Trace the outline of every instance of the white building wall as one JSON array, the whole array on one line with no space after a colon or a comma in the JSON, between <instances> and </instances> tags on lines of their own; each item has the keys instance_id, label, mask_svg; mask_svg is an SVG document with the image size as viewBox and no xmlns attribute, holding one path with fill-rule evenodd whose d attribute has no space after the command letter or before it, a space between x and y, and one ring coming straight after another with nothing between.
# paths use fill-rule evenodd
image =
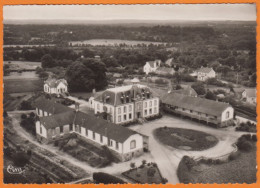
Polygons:
<instances>
[{"instance_id":1,"label":"white building wall","mask_svg":"<svg viewBox=\"0 0 260 188\"><path fill-rule=\"evenodd\" d=\"M156 98L148 99L144 100L143 103L143 116L146 117L153 116L159 114L159 98L155 97ZM156 111L155 109L156 107ZM150 110L151 108L151 112Z\"/></svg>"},{"instance_id":2,"label":"white building wall","mask_svg":"<svg viewBox=\"0 0 260 188\"><path fill-rule=\"evenodd\" d=\"M125 153L134 152L136 150L143 148L143 137L141 135L137 134L130 136L123 144L123 151L121 152ZM136 147L132 149L130 147L131 140L132 141L135 140L136 142Z\"/></svg>"},{"instance_id":3,"label":"white building wall","mask_svg":"<svg viewBox=\"0 0 260 188\"><path fill-rule=\"evenodd\" d=\"M221 117L221 122L227 121L228 120L233 119L234 115L234 109L231 107L229 107L223 111ZM229 112L229 117L227 117L227 113Z\"/></svg>"},{"instance_id":4,"label":"white building wall","mask_svg":"<svg viewBox=\"0 0 260 188\"><path fill-rule=\"evenodd\" d=\"M40 124L40 121L37 121L36 124L36 134L40 135L45 138L47 138L47 132L45 128L45 127ZM40 130L40 129L42 129L42 134Z\"/></svg>"}]
</instances>

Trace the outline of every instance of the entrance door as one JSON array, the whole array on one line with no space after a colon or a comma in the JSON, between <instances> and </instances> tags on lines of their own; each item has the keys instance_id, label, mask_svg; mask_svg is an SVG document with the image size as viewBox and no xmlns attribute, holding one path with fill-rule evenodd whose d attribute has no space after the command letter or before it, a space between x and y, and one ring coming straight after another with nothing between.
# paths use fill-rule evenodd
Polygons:
<instances>
[{"instance_id":1,"label":"entrance door","mask_svg":"<svg viewBox=\"0 0 260 188\"><path fill-rule=\"evenodd\" d=\"M139 112L137 112L137 118L140 118L141 117L141 113Z\"/></svg>"}]
</instances>

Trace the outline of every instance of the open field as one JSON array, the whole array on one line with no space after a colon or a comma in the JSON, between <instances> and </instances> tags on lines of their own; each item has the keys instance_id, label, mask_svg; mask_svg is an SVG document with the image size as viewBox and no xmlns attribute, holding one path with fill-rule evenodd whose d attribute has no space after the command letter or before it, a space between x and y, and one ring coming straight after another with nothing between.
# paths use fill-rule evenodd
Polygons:
<instances>
[{"instance_id":1,"label":"open field","mask_svg":"<svg viewBox=\"0 0 260 188\"><path fill-rule=\"evenodd\" d=\"M4 75L4 80L17 79L39 79L39 78L35 71L24 71L20 73L18 72L10 72L9 75L5 76Z\"/></svg>"},{"instance_id":2,"label":"open field","mask_svg":"<svg viewBox=\"0 0 260 188\"><path fill-rule=\"evenodd\" d=\"M98 46L101 45L108 46L125 45L129 46L144 45L148 46L149 44L158 45L165 44L167 43L160 42L142 41L123 40L114 39L90 39L92 40L78 41L73 41L69 42L72 46L79 45L83 45L81 44L88 45Z\"/></svg>"},{"instance_id":3,"label":"open field","mask_svg":"<svg viewBox=\"0 0 260 188\"><path fill-rule=\"evenodd\" d=\"M41 67L41 62L37 62L23 61L4 61L4 65L9 65L9 70L11 71L26 70L34 70L38 67Z\"/></svg>"},{"instance_id":4,"label":"open field","mask_svg":"<svg viewBox=\"0 0 260 188\"><path fill-rule=\"evenodd\" d=\"M12 79L8 80L4 80L4 91L6 94L15 93L33 92L38 91L42 91L43 89L43 80L37 79L38 80L32 79L23 79L25 80L17 79Z\"/></svg>"}]
</instances>

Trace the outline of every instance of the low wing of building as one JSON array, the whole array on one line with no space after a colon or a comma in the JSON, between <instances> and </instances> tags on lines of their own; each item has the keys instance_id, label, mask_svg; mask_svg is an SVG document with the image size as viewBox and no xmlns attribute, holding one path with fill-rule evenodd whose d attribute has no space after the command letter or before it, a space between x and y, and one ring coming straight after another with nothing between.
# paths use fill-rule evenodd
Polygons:
<instances>
[{"instance_id":1,"label":"low wing of building","mask_svg":"<svg viewBox=\"0 0 260 188\"><path fill-rule=\"evenodd\" d=\"M164 67L160 67L156 69L158 70L155 71L156 74L161 75L173 75L175 72L174 68Z\"/></svg>"},{"instance_id":2,"label":"low wing of building","mask_svg":"<svg viewBox=\"0 0 260 188\"><path fill-rule=\"evenodd\" d=\"M205 122L214 124L220 127L222 126L226 126L232 123L234 115L234 111L233 107L226 103L220 102L215 101L197 97L192 97L190 96L177 93L169 93L162 97L162 102L165 110L169 112L183 116L185 116L202 121L206 121Z\"/></svg>"},{"instance_id":3,"label":"low wing of building","mask_svg":"<svg viewBox=\"0 0 260 188\"><path fill-rule=\"evenodd\" d=\"M242 98L246 99L246 103L247 102L251 104L256 104L256 89L254 88L250 89L252 88L248 89L245 89L242 94Z\"/></svg>"},{"instance_id":4,"label":"low wing of building","mask_svg":"<svg viewBox=\"0 0 260 188\"><path fill-rule=\"evenodd\" d=\"M123 161L131 159L132 157L142 155L144 147L148 147L147 136L142 135L132 130L119 125L114 124L79 111L77 107L75 110L71 108L64 106L63 108L64 112L49 114L49 116L45 116L39 117L39 119L36 123L36 127L37 139L42 142L47 143L51 142L55 140L68 135L72 133L75 133L87 141L90 142L101 145L106 145L117 157ZM42 99L42 103L46 103L59 109L62 108L52 101L46 99ZM36 111L47 111L46 107L41 104L37 106ZM52 105L49 103L53 103Z\"/></svg>"},{"instance_id":5,"label":"low wing of building","mask_svg":"<svg viewBox=\"0 0 260 188\"><path fill-rule=\"evenodd\" d=\"M155 72L157 68L161 66L161 60L156 60L154 61L150 61L146 62L146 63L143 68L143 71L147 74L152 73L150 72Z\"/></svg>"}]
</instances>

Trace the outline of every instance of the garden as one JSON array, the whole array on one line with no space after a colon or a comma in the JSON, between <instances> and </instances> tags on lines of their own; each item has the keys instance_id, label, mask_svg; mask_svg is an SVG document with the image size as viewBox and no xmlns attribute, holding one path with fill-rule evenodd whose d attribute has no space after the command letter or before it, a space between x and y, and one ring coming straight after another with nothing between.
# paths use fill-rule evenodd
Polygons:
<instances>
[{"instance_id":1,"label":"garden","mask_svg":"<svg viewBox=\"0 0 260 188\"><path fill-rule=\"evenodd\" d=\"M210 148L214 146L218 143L218 139L214 136L207 133L190 129L174 128L165 127L161 127L154 130L154 134L155 138L159 140L162 143L177 149L188 150L199 151L204 150Z\"/></svg>"},{"instance_id":2,"label":"garden","mask_svg":"<svg viewBox=\"0 0 260 188\"><path fill-rule=\"evenodd\" d=\"M130 165L131 169L122 173L122 175L134 182L144 184L159 184L163 183L164 184L168 182L169 181L165 178L163 178L158 168L156 163L147 163L146 160L143 160L141 165L138 167L136 167L135 163L130 163Z\"/></svg>"},{"instance_id":3,"label":"garden","mask_svg":"<svg viewBox=\"0 0 260 188\"><path fill-rule=\"evenodd\" d=\"M256 166L256 142L257 140L256 135L243 135L237 140L236 145L238 149L236 152L233 152L228 155L228 159L223 161L217 158L202 159L198 161L194 160L193 158L188 156L184 156L180 162L177 170L177 174L181 183L219 183L217 184L226 183L248 183L248 184L256 182L256 175L257 171Z\"/></svg>"},{"instance_id":4,"label":"garden","mask_svg":"<svg viewBox=\"0 0 260 188\"><path fill-rule=\"evenodd\" d=\"M89 164L90 166L99 168L107 166L114 160L109 152L110 151L103 148L101 148L89 143L82 139L76 136L78 135L74 134L73 134L66 138L54 141L54 146L67 153L77 159L81 161L83 161Z\"/></svg>"}]
</instances>

